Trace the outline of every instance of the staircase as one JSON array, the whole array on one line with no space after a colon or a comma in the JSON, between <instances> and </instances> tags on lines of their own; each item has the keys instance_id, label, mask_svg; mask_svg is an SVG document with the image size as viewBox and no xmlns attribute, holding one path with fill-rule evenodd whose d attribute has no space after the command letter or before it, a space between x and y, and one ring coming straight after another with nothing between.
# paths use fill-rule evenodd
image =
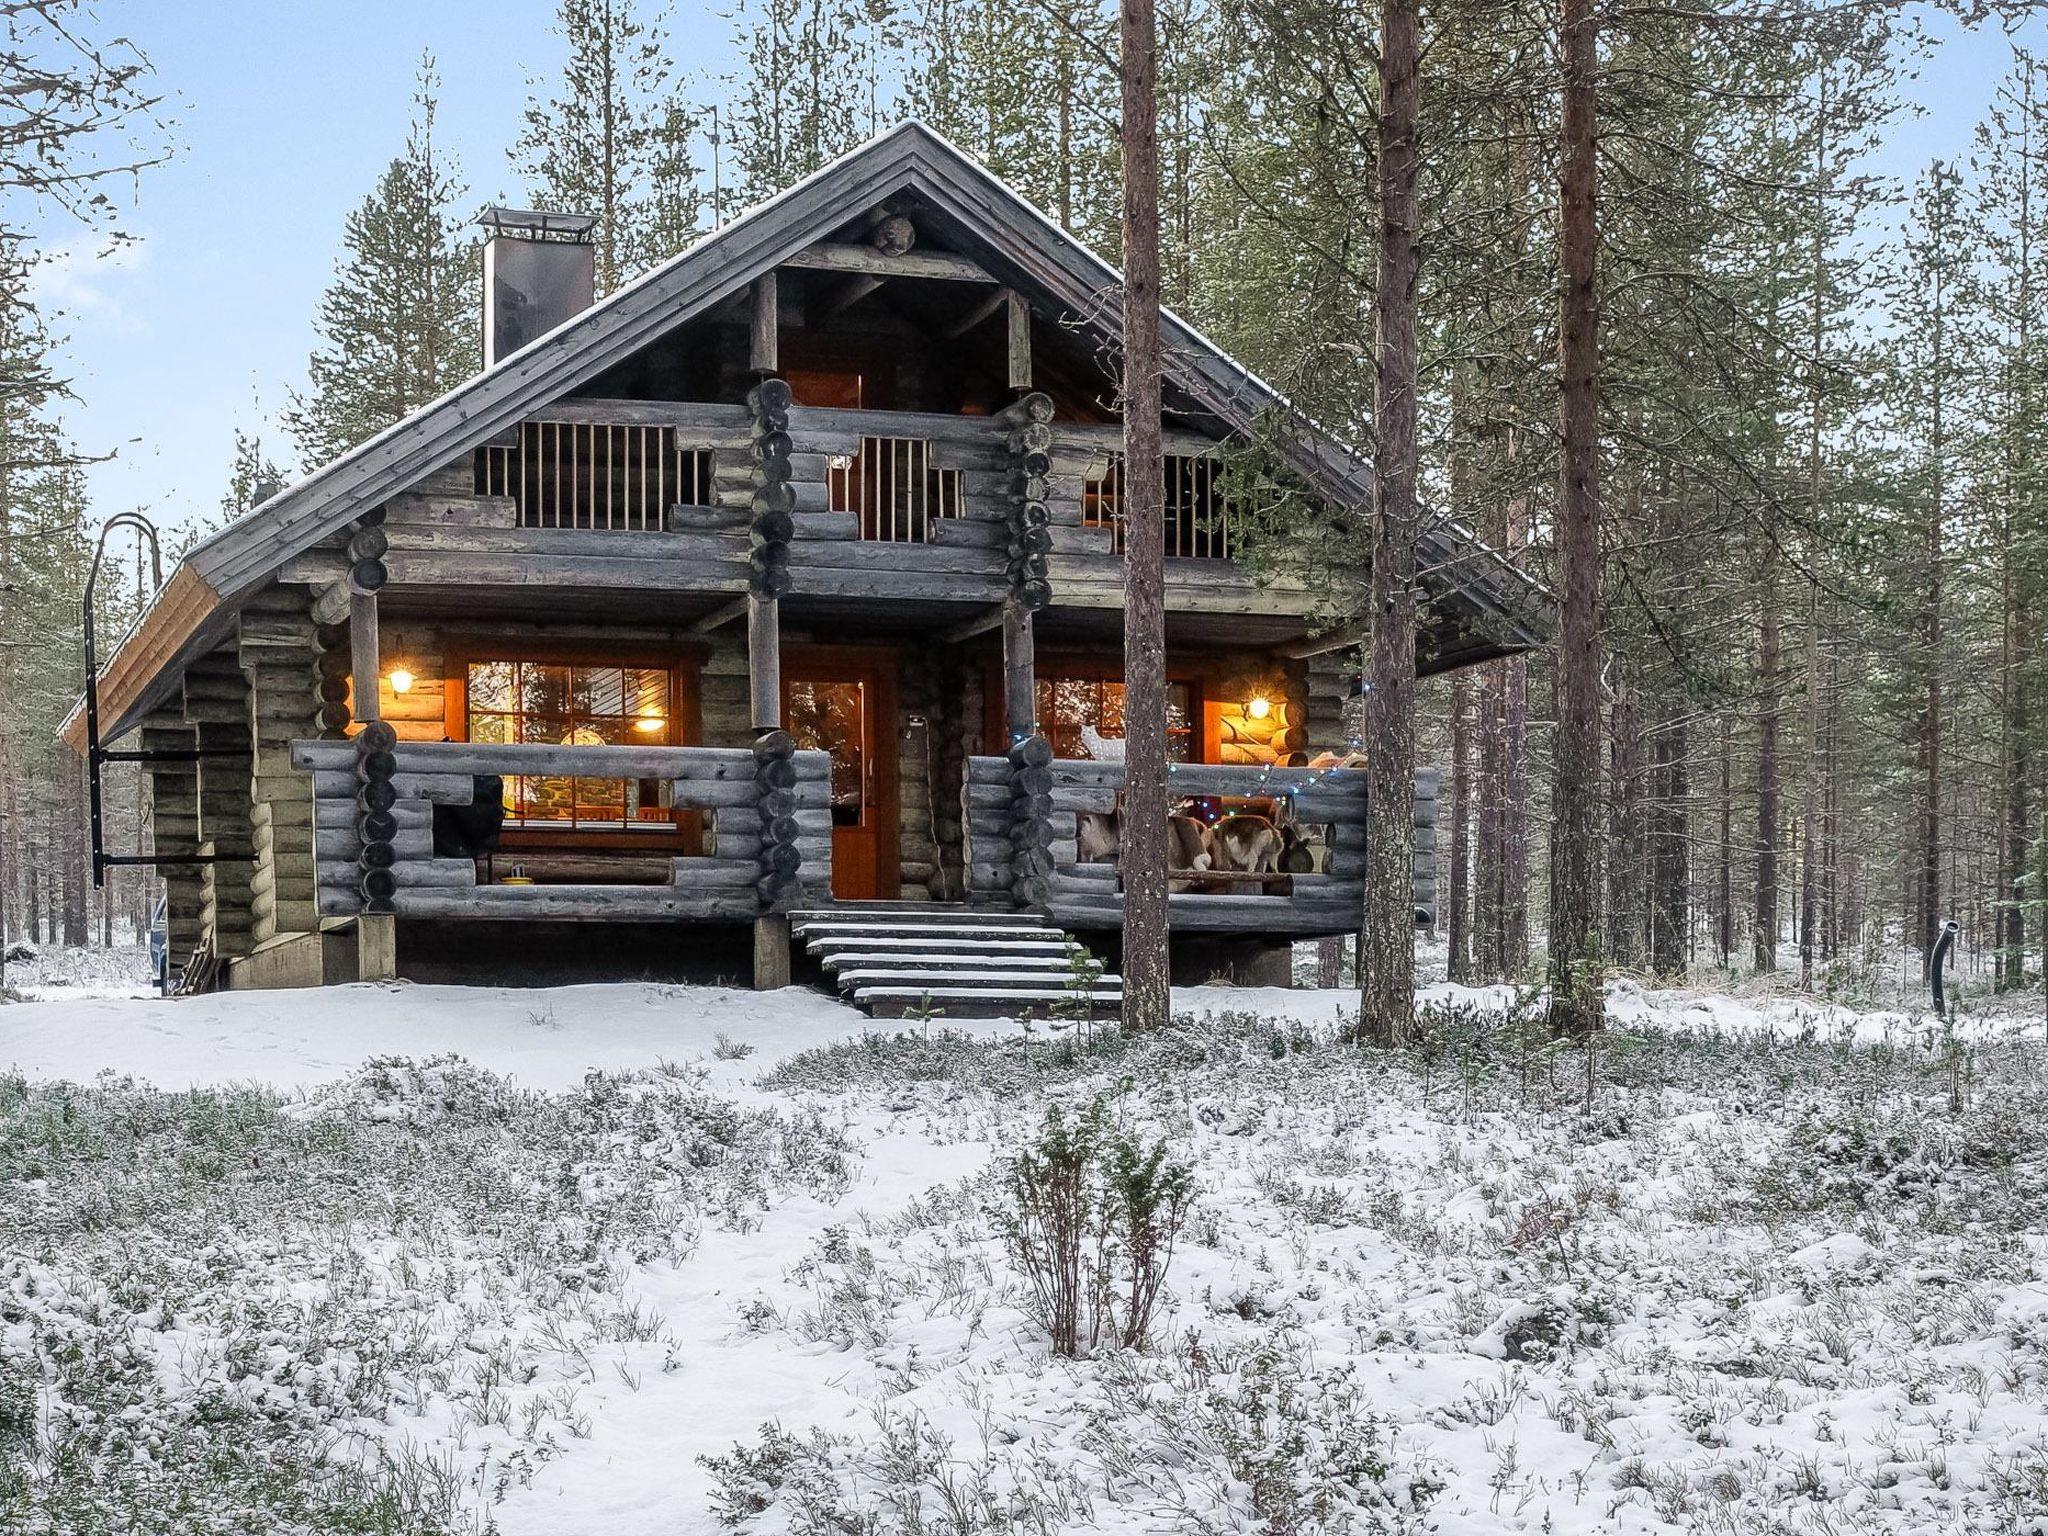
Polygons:
<instances>
[{"instance_id":1,"label":"staircase","mask_svg":"<svg viewBox=\"0 0 2048 1536\"><path fill-rule=\"evenodd\" d=\"M1094 965L1085 946L1038 915L971 908L963 904L901 903L845 903L791 914L791 932L833 977L843 996L875 1017L902 1017L930 1012L934 1017L1116 1017L1121 1011L1121 977L1112 974L1086 975Z\"/></svg>"}]
</instances>

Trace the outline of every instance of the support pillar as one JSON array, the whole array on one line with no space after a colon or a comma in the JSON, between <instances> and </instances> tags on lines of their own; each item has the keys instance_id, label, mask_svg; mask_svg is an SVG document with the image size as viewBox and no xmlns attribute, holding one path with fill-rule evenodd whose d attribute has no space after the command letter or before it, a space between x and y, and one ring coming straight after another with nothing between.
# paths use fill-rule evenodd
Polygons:
<instances>
[{"instance_id":1,"label":"support pillar","mask_svg":"<svg viewBox=\"0 0 2048 1536\"><path fill-rule=\"evenodd\" d=\"M390 914L376 914L365 912L356 919L358 979L362 981L388 981L397 979L397 950L395 934L395 917Z\"/></svg>"},{"instance_id":2,"label":"support pillar","mask_svg":"<svg viewBox=\"0 0 2048 1536\"><path fill-rule=\"evenodd\" d=\"M1005 602L1003 618L1004 712L1007 744L1014 745L1036 733L1036 689L1034 623L1032 612L1021 602L1013 598Z\"/></svg>"},{"instance_id":3,"label":"support pillar","mask_svg":"<svg viewBox=\"0 0 2048 1536\"><path fill-rule=\"evenodd\" d=\"M801 863L791 797L794 784L793 741L781 728L782 703L779 598L789 587L788 546L794 532L794 492L790 482L788 414L792 396L787 382L771 375L776 365L777 291L773 272L756 282L752 356L754 367L764 375L747 397L754 419L753 444L755 492L752 507L750 578L747 611L750 720L755 739L759 874L755 885L760 904L753 931L753 981L757 991L786 987L792 980L788 912L802 897Z\"/></svg>"},{"instance_id":4,"label":"support pillar","mask_svg":"<svg viewBox=\"0 0 2048 1536\"><path fill-rule=\"evenodd\" d=\"M395 833L395 731L380 718L381 651L377 595L389 576L382 558L387 547L380 510L365 518L351 540L349 631L353 713L363 726L355 738L359 888L360 902L356 924L358 979L383 982L398 977L395 927L396 861L392 844Z\"/></svg>"}]
</instances>

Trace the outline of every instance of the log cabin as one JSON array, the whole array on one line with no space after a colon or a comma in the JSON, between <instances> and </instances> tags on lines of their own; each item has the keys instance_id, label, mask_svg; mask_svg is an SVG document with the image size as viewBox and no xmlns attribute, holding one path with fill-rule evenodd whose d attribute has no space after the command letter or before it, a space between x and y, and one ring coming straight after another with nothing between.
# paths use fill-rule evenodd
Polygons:
<instances>
[{"instance_id":1,"label":"log cabin","mask_svg":"<svg viewBox=\"0 0 2048 1536\"><path fill-rule=\"evenodd\" d=\"M1064 972L1116 960L1121 898L1115 857L1084 858L1077 832L1112 823L1121 789L1121 470L1115 375L1119 275L948 142L913 122L861 147L618 291L594 300L588 218L488 210L481 373L274 495L187 553L95 677L64 731L83 753L144 763L173 964L191 985L284 986L384 977L499 982L581 975L750 977L774 987L814 957L875 1012L1029 1006L1064 994ZM1179 974L1283 978L1290 944L1358 929L1366 859L1365 778L1344 720L1360 635L1309 577L1259 570L1243 556L1258 515L1233 490L1229 454L1256 439L1316 505L1352 516L1370 504L1371 468L1192 329L1165 317L1166 583L1173 795L1189 815L1278 814L1307 835L1293 869L1178 871L1169 905ZM1434 673L1531 648L1549 628L1548 596L1461 526L1440 521L1425 534L1420 672ZM1434 917L1434 782L1419 779L1413 865L1418 921Z\"/></svg>"}]
</instances>

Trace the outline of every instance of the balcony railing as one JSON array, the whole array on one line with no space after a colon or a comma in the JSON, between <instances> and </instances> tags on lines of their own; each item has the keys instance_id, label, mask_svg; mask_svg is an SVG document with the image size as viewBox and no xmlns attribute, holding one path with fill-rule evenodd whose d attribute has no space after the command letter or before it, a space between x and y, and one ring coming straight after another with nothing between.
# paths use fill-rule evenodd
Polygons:
<instances>
[{"instance_id":1,"label":"balcony railing","mask_svg":"<svg viewBox=\"0 0 2048 1536\"><path fill-rule=\"evenodd\" d=\"M486 445L477 452L477 493L512 498L521 527L596 529L629 532L662 530L670 506L708 506L712 498L712 453L708 448L680 446L674 427L601 422L544 420L521 423L514 443Z\"/></svg>"},{"instance_id":2,"label":"balcony railing","mask_svg":"<svg viewBox=\"0 0 2048 1536\"><path fill-rule=\"evenodd\" d=\"M862 436L856 453L832 456L828 468L828 503L830 511L855 514L858 538L881 542L928 542L935 519L961 516L962 478L960 469L941 467L936 461L933 443L927 438Z\"/></svg>"},{"instance_id":3,"label":"balcony railing","mask_svg":"<svg viewBox=\"0 0 2048 1536\"><path fill-rule=\"evenodd\" d=\"M744 407L706 403L585 399L560 402L476 453L476 492L514 502L518 527L636 532L675 528L674 508L715 508L743 520L750 497L752 438ZM1009 514L1012 464L1000 424L984 416L798 406L790 409L791 475L799 512L833 514L799 530L799 539L848 538L869 542L982 544L973 531L941 533L949 523L1002 521ZM1210 561L1241 560L1254 510L1228 495L1225 467L1206 439L1170 431L1163 462L1163 541L1169 558ZM1053 523L1102 533L1059 550L1074 555L1122 553L1126 494L1119 434L1112 425L1054 422L1050 425L1052 473L1048 476ZM694 518L688 528L717 529L716 519Z\"/></svg>"}]
</instances>

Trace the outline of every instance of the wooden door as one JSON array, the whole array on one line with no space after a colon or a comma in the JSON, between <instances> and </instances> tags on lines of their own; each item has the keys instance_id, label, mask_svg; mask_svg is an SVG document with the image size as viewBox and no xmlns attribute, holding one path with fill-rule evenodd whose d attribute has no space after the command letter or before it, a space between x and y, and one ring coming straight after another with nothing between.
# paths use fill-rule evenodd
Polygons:
<instances>
[{"instance_id":1,"label":"wooden door","mask_svg":"<svg viewBox=\"0 0 2048 1536\"><path fill-rule=\"evenodd\" d=\"M791 646L783 654L783 719L799 749L827 750L832 757L833 861L832 894L839 900L895 899L899 892L897 721L894 653L864 648Z\"/></svg>"}]
</instances>

